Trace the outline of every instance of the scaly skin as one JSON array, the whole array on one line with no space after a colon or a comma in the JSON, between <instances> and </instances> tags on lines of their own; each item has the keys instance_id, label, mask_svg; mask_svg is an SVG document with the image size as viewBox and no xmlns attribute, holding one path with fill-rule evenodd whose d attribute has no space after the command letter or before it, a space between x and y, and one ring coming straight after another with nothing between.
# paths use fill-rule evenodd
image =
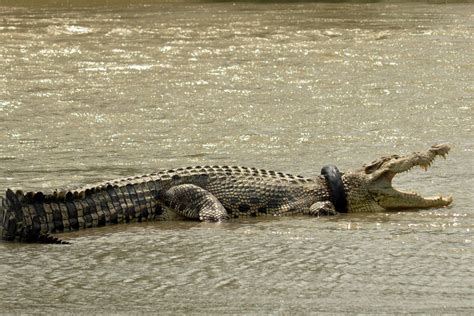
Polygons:
<instances>
[{"instance_id":1,"label":"scaly skin","mask_svg":"<svg viewBox=\"0 0 474 316\"><path fill-rule=\"evenodd\" d=\"M323 176L308 178L254 168L221 166L197 166L163 171L139 177L122 179L95 184L75 191L61 191L46 195L41 192L14 192L8 189L0 207L1 237L6 240L58 242L46 234L107 225L148 220L164 220L182 218L210 221L220 221L237 217L270 215L274 216L298 214L314 215L335 214L334 206L331 202L331 192ZM437 156L445 156L451 148L447 145L436 145L427 150L402 157L398 156L383 157L365 166L360 170L344 174L342 178L348 202L347 212L369 212L407 208L443 207L453 202L451 197L423 198L416 194L400 192L392 188L391 181L397 173L407 171L417 165L427 168Z\"/></svg>"}]
</instances>

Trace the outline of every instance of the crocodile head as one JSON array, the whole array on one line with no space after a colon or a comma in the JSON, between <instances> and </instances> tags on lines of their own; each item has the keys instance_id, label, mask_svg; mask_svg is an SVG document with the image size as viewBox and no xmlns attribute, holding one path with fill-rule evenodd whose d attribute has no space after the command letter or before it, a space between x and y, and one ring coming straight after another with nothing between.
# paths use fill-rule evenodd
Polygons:
<instances>
[{"instance_id":1,"label":"crocodile head","mask_svg":"<svg viewBox=\"0 0 474 316\"><path fill-rule=\"evenodd\" d=\"M363 168L355 172L346 174L343 179L346 188L349 207L349 211L353 212L362 211L376 211L391 210L413 208L422 208L443 207L449 205L452 201L452 197L448 196L428 197L423 197L415 192L403 192L396 189L392 186L392 180L398 174L409 171L414 167L418 166L426 170L430 167L436 157L441 156L445 158L451 147L445 143L433 146L427 150L422 152L417 152L404 156L393 155L388 157L382 157L370 163L363 166Z\"/></svg>"}]
</instances>

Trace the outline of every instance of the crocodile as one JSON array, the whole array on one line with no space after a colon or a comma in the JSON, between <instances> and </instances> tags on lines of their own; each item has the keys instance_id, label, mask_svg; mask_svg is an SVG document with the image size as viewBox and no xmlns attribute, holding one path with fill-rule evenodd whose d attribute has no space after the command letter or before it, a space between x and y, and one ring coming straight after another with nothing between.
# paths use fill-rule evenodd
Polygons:
<instances>
[{"instance_id":1,"label":"crocodile","mask_svg":"<svg viewBox=\"0 0 474 316\"><path fill-rule=\"evenodd\" d=\"M369 212L440 207L448 206L453 200L451 196L423 197L416 193L402 192L392 187L392 179L398 174L418 166L427 169L438 156L446 157L450 149L449 144L438 144L424 151L416 152L403 156L396 155L384 156L354 171L342 173L334 166L324 166L321 175L313 177L296 176L280 172L236 166L198 166L159 171L155 173L103 182L83 187L76 190L61 190L48 193L14 191L8 188L0 206L0 231L2 240L33 242L62 242L49 234L114 224L158 220L186 219L217 222L239 217L254 216L308 215L312 216L331 215L348 212Z\"/></svg>"}]
</instances>

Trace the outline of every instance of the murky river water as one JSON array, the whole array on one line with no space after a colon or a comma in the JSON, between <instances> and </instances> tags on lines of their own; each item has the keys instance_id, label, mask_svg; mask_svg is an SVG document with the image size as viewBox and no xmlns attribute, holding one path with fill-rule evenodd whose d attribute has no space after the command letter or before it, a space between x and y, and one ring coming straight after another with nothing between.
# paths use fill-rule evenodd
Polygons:
<instances>
[{"instance_id":1,"label":"murky river water","mask_svg":"<svg viewBox=\"0 0 474 316\"><path fill-rule=\"evenodd\" d=\"M111 178L151 172L156 169L202 164L237 164L316 176L323 164L334 163L344 170L356 168L380 155L420 150L440 141L455 145L447 161L439 160L428 172L416 171L396 178L398 187L416 189L424 194L451 193L456 201L450 208L408 212L344 215L328 218L299 217L233 221L225 224L178 222L125 225L62 235L73 244L69 246L0 243L0 309L1 313L34 312L113 312L303 314L312 312L389 313L470 313L474 311L473 231L474 227L473 168L473 4L338 4L316 3L292 4L173 3L131 4L116 1L106 6L94 5L50 6L27 0L24 7L0 0L0 186L38 190L76 186Z\"/></svg>"}]
</instances>

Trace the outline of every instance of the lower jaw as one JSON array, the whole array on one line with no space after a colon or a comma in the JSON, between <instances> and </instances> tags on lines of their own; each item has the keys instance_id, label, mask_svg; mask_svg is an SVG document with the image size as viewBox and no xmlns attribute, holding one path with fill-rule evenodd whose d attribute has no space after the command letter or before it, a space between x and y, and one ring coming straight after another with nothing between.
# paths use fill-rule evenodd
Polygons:
<instances>
[{"instance_id":1,"label":"lower jaw","mask_svg":"<svg viewBox=\"0 0 474 316\"><path fill-rule=\"evenodd\" d=\"M400 201L388 203L382 207L389 209L414 209L419 208L417 209L430 208L436 208L448 206L452 201L452 197L445 197L441 196L437 197L432 197L424 198L418 195L414 196L410 195L405 200L401 199Z\"/></svg>"}]
</instances>

